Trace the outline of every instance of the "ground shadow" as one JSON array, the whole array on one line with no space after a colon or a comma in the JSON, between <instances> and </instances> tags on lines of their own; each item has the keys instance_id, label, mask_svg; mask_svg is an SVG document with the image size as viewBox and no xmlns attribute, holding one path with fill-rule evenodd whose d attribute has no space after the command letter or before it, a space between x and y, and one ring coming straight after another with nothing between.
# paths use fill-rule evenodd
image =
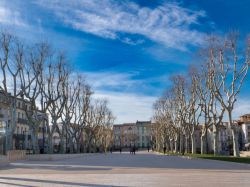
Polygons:
<instances>
[{"instance_id":1,"label":"ground shadow","mask_svg":"<svg viewBox=\"0 0 250 187\"><path fill-rule=\"evenodd\" d=\"M12 164L10 168L17 167L21 168L42 169L62 170L73 171L96 170L111 170L115 167L140 168L149 168L172 169L197 169L220 170L243 170L250 173L250 165L246 164L241 164L230 162L218 161L214 160L198 159L192 159L184 158L177 156L171 156L163 155L152 153L140 153L135 155L131 155L128 153L123 153L121 154L117 153L109 154L94 154L90 156L88 155L76 158L54 161L20 161Z\"/></svg>"},{"instance_id":2,"label":"ground shadow","mask_svg":"<svg viewBox=\"0 0 250 187\"><path fill-rule=\"evenodd\" d=\"M43 164L28 164L22 163L24 164L11 164L10 166L3 168L6 169L18 169L16 168L23 169L29 169L46 170L69 171L105 171L112 170L112 168L108 167L91 167L71 165L57 165L49 164L51 165Z\"/></svg>"},{"instance_id":3,"label":"ground shadow","mask_svg":"<svg viewBox=\"0 0 250 187\"><path fill-rule=\"evenodd\" d=\"M158 155L160 154L149 153L132 155L125 153L120 154L116 153L111 154L96 154L92 156L81 157L74 159L70 159L58 161L54 162L54 164L77 165L87 166L118 167L125 167L148 168L154 168L177 169L206 169L227 170L250 170L250 165L246 164L241 164L230 162L202 159L192 159L176 156Z\"/></svg>"},{"instance_id":4,"label":"ground shadow","mask_svg":"<svg viewBox=\"0 0 250 187\"><path fill-rule=\"evenodd\" d=\"M5 180L17 181L28 182L33 182L40 183L49 185L50 184L65 185L76 186L80 186L97 187L111 187L109 186L118 187L122 187L124 186L110 185L105 185L84 183L73 182L59 181L46 180L36 179L21 178L13 177L0 177L0 179ZM23 186L31 186L29 185L23 185L12 183L4 182L0 182L0 184L12 185ZM40 185L42 184L38 184Z\"/></svg>"}]
</instances>

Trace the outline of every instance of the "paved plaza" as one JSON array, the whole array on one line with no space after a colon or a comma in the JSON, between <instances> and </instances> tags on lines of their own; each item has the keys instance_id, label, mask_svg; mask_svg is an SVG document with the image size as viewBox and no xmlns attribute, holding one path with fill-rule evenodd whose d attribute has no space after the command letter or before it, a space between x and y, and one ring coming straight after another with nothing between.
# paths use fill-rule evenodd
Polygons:
<instances>
[{"instance_id":1,"label":"paved plaza","mask_svg":"<svg viewBox=\"0 0 250 187\"><path fill-rule=\"evenodd\" d=\"M129 153L97 154L86 154L78 158L54 161L19 161L10 164L12 165L0 169L0 186L92 186L102 187L113 186L187 186L237 186L250 186L250 165L241 164L219 161L196 159L192 159L173 156L169 156L152 153L140 152L135 155L130 155Z\"/></svg>"}]
</instances>

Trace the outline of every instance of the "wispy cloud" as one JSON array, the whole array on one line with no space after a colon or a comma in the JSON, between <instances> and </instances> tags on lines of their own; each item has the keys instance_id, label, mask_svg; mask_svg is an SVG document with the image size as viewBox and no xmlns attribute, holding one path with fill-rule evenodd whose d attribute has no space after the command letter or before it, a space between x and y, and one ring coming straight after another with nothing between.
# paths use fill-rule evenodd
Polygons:
<instances>
[{"instance_id":1,"label":"wispy cloud","mask_svg":"<svg viewBox=\"0 0 250 187\"><path fill-rule=\"evenodd\" d=\"M167 77L159 77L148 80L134 79L139 75L135 72L129 73L107 72L88 72L83 74L87 75L86 76L87 82L91 83L92 88L93 88L95 93L93 98L104 98L109 101L109 105L112 111L116 117L115 123L135 122L137 120L150 120L153 114L152 105L156 100L158 96L151 96L155 94L145 94L146 86L150 87L150 83L156 81L165 80ZM152 88L149 89L152 90Z\"/></svg>"},{"instance_id":2,"label":"wispy cloud","mask_svg":"<svg viewBox=\"0 0 250 187\"><path fill-rule=\"evenodd\" d=\"M192 25L199 25L199 18L205 16L205 11L194 11L183 7L176 3L166 3L154 8L142 7L133 2L125 0L118 1L112 0L78 0L74 1L62 0L56 0L52 1L48 0L39 0L38 4L47 9L53 11L57 18L62 21L67 25L77 30L96 35L105 38L114 39L118 39L130 44L135 44L139 43L126 36L122 38L124 34L134 34L139 35L157 43L162 44L167 47L181 49L185 49L187 45L201 45L204 34L194 29L191 29Z\"/></svg>"},{"instance_id":3,"label":"wispy cloud","mask_svg":"<svg viewBox=\"0 0 250 187\"><path fill-rule=\"evenodd\" d=\"M140 81L138 80L133 80L133 76L137 75L135 74L137 73L128 73L110 72L87 72L83 73L85 74L88 81L92 83L93 88L98 89L115 87L114 88L121 87L125 88L123 89L130 87L140 84Z\"/></svg>"},{"instance_id":4,"label":"wispy cloud","mask_svg":"<svg viewBox=\"0 0 250 187\"><path fill-rule=\"evenodd\" d=\"M112 109L113 115L117 117L115 121L115 123L119 123L134 122L137 120L150 120L153 114L152 111L152 106L155 101L157 98L156 97L144 96L133 94L123 93L111 92L97 91L94 96L96 98L104 98L108 99L110 108Z\"/></svg>"},{"instance_id":5,"label":"wispy cloud","mask_svg":"<svg viewBox=\"0 0 250 187\"><path fill-rule=\"evenodd\" d=\"M235 105L233 112L233 118L235 119L239 119L239 117L245 114L249 114L250 112L250 99L247 97L242 97L238 99Z\"/></svg>"},{"instance_id":6,"label":"wispy cloud","mask_svg":"<svg viewBox=\"0 0 250 187\"><path fill-rule=\"evenodd\" d=\"M0 4L0 24L7 25L25 26L26 26L26 25L24 21L25 20L22 20L20 12L16 10L13 10L5 6L1 3Z\"/></svg>"}]
</instances>

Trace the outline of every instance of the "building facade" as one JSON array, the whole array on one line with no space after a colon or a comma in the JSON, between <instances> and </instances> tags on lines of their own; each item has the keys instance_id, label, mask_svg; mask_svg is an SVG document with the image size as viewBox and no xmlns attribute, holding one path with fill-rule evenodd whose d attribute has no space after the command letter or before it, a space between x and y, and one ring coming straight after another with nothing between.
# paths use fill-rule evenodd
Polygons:
<instances>
[{"instance_id":1,"label":"building facade","mask_svg":"<svg viewBox=\"0 0 250 187\"><path fill-rule=\"evenodd\" d=\"M250 150L250 114L246 114L240 117L241 132L242 136L242 140L243 148L247 150Z\"/></svg>"},{"instance_id":2,"label":"building facade","mask_svg":"<svg viewBox=\"0 0 250 187\"><path fill-rule=\"evenodd\" d=\"M28 124L28 120L26 114L27 109L30 110L31 105L27 100L20 98L15 99L16 105L16 115L17 116L13 117L13 102L14 98L10 94L6 94L0 90L0 154L4 154L7 149L7 136L12 135L12 142L13 147L9 149L17 150L28 149L32 149L31 134L32 132ZM40 149L44 148L45 144L47 135L46 125L43 123L48 121L48 115L38 110L37 111L37 116L41 119L38 131L38 143ZM12 126L13 122L12 123L13 118L16 122L16 126L14 130ZM11 130L14 133L10 133Z\"/></svg>"},{"instance_id":3,"label":"building facade","mask_svg":"<svg viewBox=\"0 0 250 187\"><path fill-rule=\"evenodd\" d=\"M114 140L114 144L115 148L121 148L119 147L125 148L133 146L135 146L139 148L145 148L149 146L151 146L151 121L138 121L135 123L131 123L117 124L113 126Z\"/></svg>"}]
</instances>

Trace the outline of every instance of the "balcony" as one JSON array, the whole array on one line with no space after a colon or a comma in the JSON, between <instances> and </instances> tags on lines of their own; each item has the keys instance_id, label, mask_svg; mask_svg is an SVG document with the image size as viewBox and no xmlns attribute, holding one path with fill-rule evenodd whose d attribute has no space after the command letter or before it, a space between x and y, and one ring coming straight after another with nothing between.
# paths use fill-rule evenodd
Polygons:
<instances>
[{"instance_id":1,"label":"balcony","mask_svg":"<svg viewBox=\"0 0 250 187\"><path fill-rule=\"evenodd\" d=\"M13 134L13 138L17 140L25 140L25 136L26 136L25 134ZM28 141L29 140L31 139L31 135L27 135L27 137Z\"/></svg>"},{"instance_id":2,"label":"balcony","mask_svg":"<svg viewBox=\"0 0 250 187\"><path fill-rule=\"evenodd\" d=\"M26 119L18 118L17 122L20 124L27 124L27 120Z\"/></svg>"}]
</instances>

